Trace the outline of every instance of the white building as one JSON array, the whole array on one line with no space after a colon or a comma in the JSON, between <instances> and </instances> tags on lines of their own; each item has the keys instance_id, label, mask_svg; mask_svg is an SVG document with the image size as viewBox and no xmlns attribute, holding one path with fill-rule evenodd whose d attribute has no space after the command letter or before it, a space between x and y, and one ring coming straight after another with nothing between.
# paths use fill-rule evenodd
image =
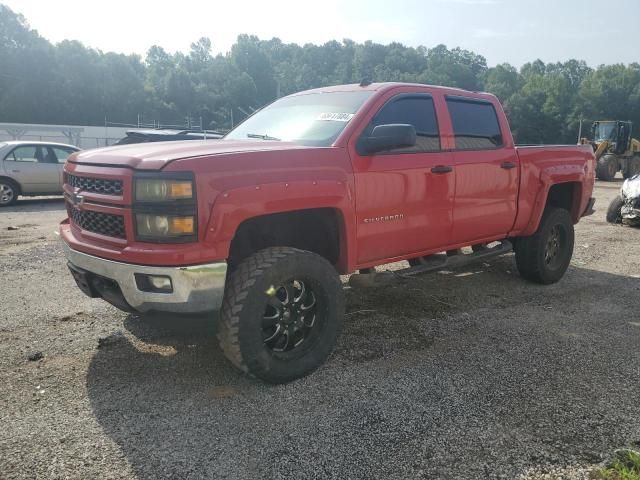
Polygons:
<instances>
[{"instance_id":1,"label":"white building","mask_svg":"<svg viewBox=\"0 0 640 480\"><path fill-rule=\"evenodd\" d=\"M27 140L56 142L70 144L86 149L102 147L112 145L118 140L126 136L126 131L130 128L120 127L74 126L66 125L20 124L10 123L0 123L0 142L10 140Z\"/></svg>"}]
</instances>

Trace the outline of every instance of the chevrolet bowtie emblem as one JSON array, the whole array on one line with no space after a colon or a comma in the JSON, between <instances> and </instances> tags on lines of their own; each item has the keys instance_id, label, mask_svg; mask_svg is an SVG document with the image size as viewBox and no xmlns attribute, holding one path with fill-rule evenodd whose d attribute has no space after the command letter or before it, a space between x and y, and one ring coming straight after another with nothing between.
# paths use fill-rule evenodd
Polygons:
<instances>
[{"instance_id":1,"label":"chevrolet bowtie emblem","mask_svg":"<svg viewBox=\"0 0 640 480\"><path fill-rule=\"evenodd\" d=\"M80 189L76 188L70 196L70 199L73 205L79 208L83 207L84 201L84 196L80 194Z\"/></svg>"}]
</instances>

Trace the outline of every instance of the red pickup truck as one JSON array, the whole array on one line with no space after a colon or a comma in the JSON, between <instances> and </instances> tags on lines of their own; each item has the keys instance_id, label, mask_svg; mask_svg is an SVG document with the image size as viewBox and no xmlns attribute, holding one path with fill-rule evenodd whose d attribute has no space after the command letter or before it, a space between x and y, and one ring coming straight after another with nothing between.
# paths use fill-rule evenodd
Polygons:
<instances>
[{"instance_id":1,"label":"red pickup truck","mask_svg":"<svg viewBox=\"0 0 640 480\"><path fill-rule=\"evenodd\" d=\"M591 146L515 147L505 114L496 98L490 94L414 84L385 83L338 86L305 91L278 100L252 116L221 140L141 144L80 152L71 156L65 166L64 187L68 217L59 227L71 271L79 287L90 297L100 297L125 311L189 313L219 311L219 339L225 354L238 368L271 383L285 382L307 374L326 361L340 332L344 308L343 288L339 275L361 272L351 278L376 276L374 266L408 260L407 276L514 250L517 266L523 278L546 285L558 281L569 266L574 244L574 224L593 211L594 155ZM464 247L473 247L473 253L455 255Z\"/></svg>"}]
</instances>

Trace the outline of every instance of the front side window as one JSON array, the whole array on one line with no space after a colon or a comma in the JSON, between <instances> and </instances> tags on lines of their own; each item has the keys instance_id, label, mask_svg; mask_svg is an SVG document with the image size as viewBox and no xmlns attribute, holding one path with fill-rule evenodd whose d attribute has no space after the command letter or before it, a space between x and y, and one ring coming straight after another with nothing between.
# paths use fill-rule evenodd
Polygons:
<instances>
[{"instance_id":1,"label":"front side window","mask_svg":"<svg viewBox=\"0 0 640 480\"><path fill-rule=\"evenodd\" d=\"M353 91L351 92L330 92L296 95L280 99L256 113L225 136L224 140L256 139L289 141L308 146L330 146L337 138L358 110L374 92L368 91Z\"/></svg>"},{"instance_id":2,"label":"front side window","mask_svg":"<svg viewBox=\"0 0 640 480\"><path fill-rule=\"evenodd\" d=\"M606 140L615 141L617 136L616 127L616 123L612 122L603 122L597 123L594 127L594 141L601 141Z\"/></svg>"},{"instance_id":3,"label":"front side window","mask_svg":"<svg viewBox=\"0 0 640 480\"><path fill-rule=\"evenodd\" d=\"M412 147L397 148L392 151L405 153L418 152L432 152L440 150L440 141L439 132L433 100L429 95L403 95L387 102L375 116L365 131L366 136L377 126L391 124L406 124L413 125L416 131L416 145Z\"/></svg>"},{"instance_id":4,"label":"front side window","mask_svg":"<svg viewBox=\"0 0 640 480\"><path fill-rule=\"evenodd\" d=\"M448 109L451 117L457 150L474 150L495 149L503 145L503 139L500 128L496 111L491 103L469 99L448 98L447 103Z\"/></svg>"}]
</instances>

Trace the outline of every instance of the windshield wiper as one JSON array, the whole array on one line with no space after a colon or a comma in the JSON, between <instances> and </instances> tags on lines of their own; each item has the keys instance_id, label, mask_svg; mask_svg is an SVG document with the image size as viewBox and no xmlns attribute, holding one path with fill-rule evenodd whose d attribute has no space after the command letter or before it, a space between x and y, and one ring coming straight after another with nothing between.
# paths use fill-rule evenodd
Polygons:
<instances>
[{"instance_id":1,"label":"windshield wiper","mask_svg":"<svg viewBox=\"0 0 640 480\"><path fill-rule=\"evenodd\" d=\"M274 137L265 134L261 134L247 133L247 137L250 138L266 140L278 141L281 139Z\"/></svg>"}]
</instances>

